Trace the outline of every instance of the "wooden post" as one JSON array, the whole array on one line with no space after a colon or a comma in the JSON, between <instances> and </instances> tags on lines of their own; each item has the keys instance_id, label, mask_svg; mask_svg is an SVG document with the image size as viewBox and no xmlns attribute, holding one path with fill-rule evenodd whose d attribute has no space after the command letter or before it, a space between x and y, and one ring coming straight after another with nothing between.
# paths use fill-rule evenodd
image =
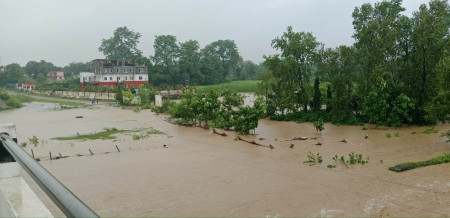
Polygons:
<instances>
[{"instance_id":1,"label":"wooden post","mask_svg":"<svg viewBox=\"0 0 450 218\"><path fill-rule=\"evenodd\" d=\"M49 153L50 157L50 160L52 160L52 156L50 151Z\"/></svg>"},{"instance_id":2,"label":"wooden post","mask_svg":"<svg viewBox=\"0 0 450 218\"><path fill-rule=\"evenodd\" d=\"M34 154L33 149L31 149L33 160L35 158Z\"/></svg>"},{"instance_id":3,"label":"wooden post","mask_svg":"<svg viewBox=\"0 0 450 218\"><path fill-rule=\"evenodd\" d=\"M118 151L119 153L120 151L117 145L115 145L115 146Z\"/></svg>"},{"instance_id":4,"label":"wooden post","mask_svg":"<svg viewBox=\"0 0 450 218\"><path fill-rule=\"evenodd\" d=\"M91 154L91 155L95 155L93 153L89 148L89 150Z\"/></svg>"}]
</instances>

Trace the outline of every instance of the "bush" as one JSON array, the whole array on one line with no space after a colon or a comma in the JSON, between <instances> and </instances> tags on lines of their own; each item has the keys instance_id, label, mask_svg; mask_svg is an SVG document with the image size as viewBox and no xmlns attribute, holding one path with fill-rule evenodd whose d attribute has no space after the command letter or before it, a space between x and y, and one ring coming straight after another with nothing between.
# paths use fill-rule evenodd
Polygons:
<instances>
[{"instance_id":1,"label":"bush","mask_svg":"<svg viewBox=\"0 0 450 218\"><path fill-rule=\"evenodd\" d=\"M18 108L22 107L22 106L21 102L17 99L13 97L11 97L5 102L9 107L14 108Z\"/></svg>"}]
</instances>

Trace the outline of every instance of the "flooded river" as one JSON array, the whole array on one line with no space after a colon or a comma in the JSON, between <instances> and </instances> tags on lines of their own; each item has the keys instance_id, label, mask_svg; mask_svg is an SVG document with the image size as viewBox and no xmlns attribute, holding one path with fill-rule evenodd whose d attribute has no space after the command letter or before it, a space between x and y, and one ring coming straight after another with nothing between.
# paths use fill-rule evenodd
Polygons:
<instances>
[{"instance_id":1,"label":"flooded river","mask_svg":"<svg viewBox=\"0 0 450 218\"><path fill-rule=\"evenodd\" d=\"M37 147L29 145L24 149L31 154L31 148L43 165L82 200L102 217L123 216L214 217L280 217L297 216L306 217L359 216L395 216L450 217L450 163L421 168L399 173L389 172L388 167L400 162L426 160L450 151L450 146L440 134L450 129L448 124L435 126L439 133L421 134L426 127L375 129L370 125L366 131L359 126L337 126L325 123L325 129L321 134L317 133L311 123L279 122L261 119L255 136L240 136L264 145L274 145L273 149L235 140L236 133L227 131L228 136L224 137L200 128L174 126L166 121L166 116L153 113L147 110L136 113L132 111L101 104L77 109L55 111L55 104L33 102L20 109L0 112L0 123L16 123L19 143L35 135L41 140ZM153 128L166 133L149 136L135 141L131 134L118 134L116 140L58 141L51 138L98 132L113 127L120 129ZM331 159L335 155L347 157L351 151L370 158L368 164L346 166ZM312 165L305 163L309 151L322 154L323 163ZM70 157L57 160L49 160L49 152L56 154ZM288 140L299 136L308 136L308 140ZM326 166L337 165L332 170ZM318 141L322 142L321 146L315 145ZM391 132L391 139L385 136ZM347 143L339 142L345 138ZM84 116L80 120L75 116ZM295 147L289 148L292 142ZM368 133L368 139L363 138Z\"/></svg>"}]
</instances>

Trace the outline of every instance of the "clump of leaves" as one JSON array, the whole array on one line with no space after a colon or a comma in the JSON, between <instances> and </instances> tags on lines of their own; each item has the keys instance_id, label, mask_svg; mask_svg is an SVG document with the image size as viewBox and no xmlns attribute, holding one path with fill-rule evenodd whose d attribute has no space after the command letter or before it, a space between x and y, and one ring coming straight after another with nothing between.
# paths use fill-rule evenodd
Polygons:
<instances>
[{"instance_id":1,"label":"clump of leaves","mask_svg":"<svg viewBox=\"0 0 450 218\"><path fill-rule=\"evenodd\" d=\"M25 142L23 142L19 145L22 147L26 147L27 145L27 143Z\"/></svg>"},{"instance_id":2,"label":"clump of leaves","mask_svg":"<svg viewBox=\"0 0 450 218\"><path fill-rule=\"evenodd\" d=\"M362 154L355 154L354 152L350 152L352 153L349 153L349 161L348 159L347 163L354 164L358 163L362 165L366 164L367 163L369 158L366 158L366 160L364 160L363 161Z\"/></svg>"},{"instance_id":3,"label":"clump of leaves","mask_svg":"<svg viewBox=\"0 0 450 218\"><path fill-rule=\"evenodd\" d=\"M140 112L142 109L143 108L139 106L135 106L133 109L134 112Z\"/></svg>"},{"instance_id":4,"label":"clump of leaves","mask_svg":"<svg viewBox=\"0 0 450 218\"><path fill-rule=\"evenodd\" d=\"M394 135L395 137L399 137L399 133L397 132L395 132Z\"/></svg>"},{"instance_id":5,"label":"clump of leaves","mask_svg":"<svg viewBox=\"0 0 450 218\"><path fill-rule=\"evenodd\" d=\"M31 145L32 144L35 146L33 147L37 147L39 143L39 138L36 137L36 136L32 136L34 137L28 139Z\"/></svg>"},{"instance_id":6,"label":"clump of leaves","mask_svg":"<svg viewBox=\"0 0 450 218\"><path fill-rule=\"evenodd\" d=\"M327 165L328 168L336 168L336 165L334 164L332 165Z\"/></svg>"},{"instance_id":7,"label":"clump of leaves","mask_svg":"<svg viewBox=\"0 0 450 218\"><path fill-rule=\"evenodd\" d=\"M422 131L422 133L427 134L434 133L438 133L438 130L434 128L436 127L434 126L433 125L431 129L426 129Z\"/></svg>"},{"instance_id":8,"label":"clump of leaves","mask_svg":"<svg viewBox=\"0 0 450 218\"><path fill-rule=\"evenodd\" d=\"M363 130L367 130L367 127L363 126L362 129Z\"/></svg>"},{"instance_id":9,"label":"clump of leaves","mask_svg":"<svg viewBox=\"0 0 450 218\"><path fill-rule=\"evenodd\" d=\"M314 164L318 163L322 163L323 159L321 155L319 154L321 153L314 154L310 152L308 152L307 156L308 160L303 162L304 163L310 163Z\"/></svg>"},{"instance_id":10,"label":"clump of leaves","mask_svg":"<svg viewBox=\"0 0 450 218\"><path fill-rule=\"evenodd\" d=\"M324 129L324 123L322 119L318 119L320 120L314 121L314 126L316 129L316 131L321 133Z\"/></svg>"},{"instance_id":11,"label":"clump of leaves","mask_svg":"<svg viewBox=\"0 0 450 218\"><path fill-rule=\"evenodd\" d=\"M391 138L391 133L386 133L386 137L389 138Z\"/></svg>"},{"instance_id":12,"label":"clump of leaves","mask_svg":"<svg viewBox=\"0 0 450 218\"><path fill-rule=\"evenodd\" d=\"M413 134L417 134L417 132L413 131L415 132L410 133Z\"/></svg>"},{"instance_id":13,"label":"clump of leaves","mask_svg":"<svg viewBox=\"0 0 450 218\"><path fill-rule=\"evenodd\" d=\"M335 155L332 159L337 162L341 162L343 164L348 168L348 165L346 164L359 164L363 165L369 162L369 157L367 157L364 161L362 154L359 154L352 152L348 154L349 158L347 161L344 156L339 157L338 155Z\"/></svg>"}]
</instances>

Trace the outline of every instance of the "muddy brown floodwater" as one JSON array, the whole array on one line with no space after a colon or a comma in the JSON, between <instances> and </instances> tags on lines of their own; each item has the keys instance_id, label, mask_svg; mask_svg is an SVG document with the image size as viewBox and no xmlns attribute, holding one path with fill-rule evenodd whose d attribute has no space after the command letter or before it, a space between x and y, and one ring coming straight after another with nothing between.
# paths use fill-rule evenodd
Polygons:
<instances>
[{"instance_id":1,"label":"muddy brown floodwater","mask_svg":"<svg viewBox=\"0 0 450 218\"><path fill-rule=\"evenodd\" d=\"M0 123L12 122L17 125L19 143L35 135L41 140L37 147L28 146L24 149L30 153L31 147L44 166L91 208L101 216L121 216L211 217L282 217L297 216L306 217L359 216L393 216L450 217L450 163L421 168L399 173L389 172L388 167L400 162L426 160L450 151L450 146L440 134L450 129L448 124L435 126L439 133L425 134L421 133L426 127L375 129L371 126L365 131L359 126L338 126L326 124L322 134L316 133L312 123L279 122L261 119L255 135L242 137L266 145L274 145L272 149L234 140L235 132L226 132L228 136L224 137L200 128L175 126L165 121L166 116L155 114L147 110L136 113L132 111L106 105L99 105L70 110L54 111L55 104L33 102L20 109L0 113ZM140 140L133 140L131 135L117 134L117 140L59 141L51 139L55 137L97 132L106 127L122 129L145 128L152 127L166 133L165 135L151 135ZM335 155L347 155L353 151L371 159L368 164L346 166L331 159ZM323 155L323 163L311 166L305 163L309 151ZM50 161L48 155L49 150L54 154L60 153L71 157ZM318 137L316 139L285 141L299 136ZM326 167L330 164L337 164L333 170ZM391 133L391 138L386 138L386 133ZM318 141L323 142L321 146L315 145ZM122 150L118 153L115 144ZM339 142L345 138L347 143ZM291 142L295 147L289 149ZM90 155L89 148L95 154ZM74 117L83 116L82 120ZM368 133L369 139L363 138Z\"/></svg>"}]
</instances>

